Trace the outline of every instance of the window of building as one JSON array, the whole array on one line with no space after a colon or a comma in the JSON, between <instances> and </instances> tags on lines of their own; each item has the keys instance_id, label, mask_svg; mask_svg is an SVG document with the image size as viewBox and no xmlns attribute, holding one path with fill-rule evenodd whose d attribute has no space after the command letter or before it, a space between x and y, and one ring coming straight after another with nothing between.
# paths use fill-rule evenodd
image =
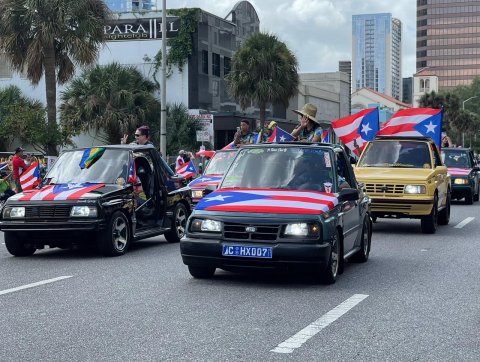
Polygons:
<instances>
[{"instance_id":1,"label":"window of building","mask_svg":"<svg viewBox=\"0 0 480 362\"><path fill-rule=\"evenodd\" d=\"M4 54L0 54L0 79L8 79L12 77L12 71L5 55Z\"/></svg>"},{"instance_id":2,"label":"window of building","mask_svg":"<svg viewBox=\"0 0 480 362\"><path fill-rule=\"evenodd\" d=\"M423 79L420 79L420 91L423 92L424 92L425 88L425 83Z\"/></svg>"},{"instance_id":3,"label":"window of building","mask_svg":"<svg viewBox=\"0 0 480 362\"><path fill-rule=\"evenodd\" d=\"M430 92L430 81L431 80L427 79L425 81L425 92Z\"/></svg>"},{"instance_id":4,"label":"window of building","mask_svg":"<svg viewBox=\"0 0 480 362\"><path fill-rule=\"evenodd\" d=\"M215 53L212 53L212 75L220 77L220 55Z\"/></svg>"},{"instance_id":5,"label":"window of building","mask_svg":"<svg viewBox=\"0 0 480 362\"><path fill-rule=\"evenodd\" d=\"M209 67L208 62L208 51L204 50L202 52L202 72L206 74L208 74Z\"/></svg>"},{"instance_id":6,"label":"window of building","mask_svg":"<svg viewBox=\"0 0 480 362\"><path fill-rule=\"evenodd\" d=\"M228 75L230 73L231 69L231 59L227 57L224 57L224 76Z\"/></svg>"}]
</instances>

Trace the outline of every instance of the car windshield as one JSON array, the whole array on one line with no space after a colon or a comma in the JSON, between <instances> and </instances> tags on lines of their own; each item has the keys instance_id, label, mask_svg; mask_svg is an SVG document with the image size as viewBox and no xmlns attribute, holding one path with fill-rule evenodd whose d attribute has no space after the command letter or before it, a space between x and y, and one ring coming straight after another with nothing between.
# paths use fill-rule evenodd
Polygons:
<instances>
[{"instance_id":1,"label":"car windshield","mask_svg":"<svg viewBox=\"0 0 480 362\"><path fill-rule=\"evenodd\" d=\"M472 167L467 152L462 150L443 150L441 155L442 159L442 160L447 167L470 168Z\"/></svg>"},{"instance_id":2,"label":"car windshield","mask_svg":"<svg viewBox=\"0 0 480 362\"><path fill-rule=\"evenodd\" d=\"M334 180L335 179L330 152L326 149L298 147L259 147L239 150L237 156L228 170L221 185L222 188L258 188L304 190L336 192Z\"/></svg>"},{"instance_id":3,"label":"car windshield","mask_svg":"<svg viewBox=\"0 0 480 362\"><path fill-rule=\"evenodd\" d=\"M405 141L379 140L369 143L366 149L363 153L358 163L358 167L388 167L411 168L431 168L431 160L428 142Z\"/></svg>"},{"instance_id":4,"label":"car windshield","mask_svg":"<svg viewBox=\"0 0 480 362\"><path fill-rule=\"evenodd\" d=\"M62 154L55 163L51 170L47 173L46 178L49 183L57 184L74 183L100 183L111 184L115 183L120 176L126 181L128 174L129 153L127 150L111 149L107 149L97 158L93 158L93 162L87 166L81 167L82 160L86 152L85 150L69 151Z\"/></svg>"},{"instance_id":5,"label":"car windshield","mask_svg":"<svg viewBox=\"0 0 480 362\"><path fill-rule=\"evenodd\" d=\"M204 173L205 174L214 174L223 175L226 171L229 165L230 165L236 154L236 152L230 151L218 151L212 158L209 162Z\"/></svg>"}]
</instances>

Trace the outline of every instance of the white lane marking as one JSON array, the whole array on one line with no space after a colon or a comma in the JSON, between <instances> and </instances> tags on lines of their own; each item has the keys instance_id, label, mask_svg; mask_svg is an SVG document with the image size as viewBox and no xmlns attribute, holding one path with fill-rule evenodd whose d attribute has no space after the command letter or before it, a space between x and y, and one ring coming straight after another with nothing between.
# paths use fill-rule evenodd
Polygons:
<instances>
[{"instance_id":1,"label":"white lane marking","mask_svg":"<svg viewBox=\"0 0 480 362\"><path fill-rule=\"evenodd\" d=\"M456 228L462 228L469 223L475 219L474 217L468 217L455 226L453 227Z\"/></svg>"},{"instance_id":2,"label":"white lane marking","mask_svg":"<svg viewBox=\"0 0 480 362\"><path fill-rule=\"evenodd\" d=\"M58 277L33 283L24 285L17 287L0 291L0 295L3 295L15 292L22 290L31 288L51 283L70 278L73 276L61 276L59 277Z\"/></svg>"},{"instance_id":3,"label":"white lane marking","mask_svg":"<svg viewBox=\"0 0 480 362\"><path fill-rule=\"evenodd\" d=\"M354 294L354 295L306 327L291 337L286 340L270 351L277 353L292 353L295 349L300 347L312 337L338 319L362 301L368 297L368 295L360 294Z\"/></svg>"}]
</instances>

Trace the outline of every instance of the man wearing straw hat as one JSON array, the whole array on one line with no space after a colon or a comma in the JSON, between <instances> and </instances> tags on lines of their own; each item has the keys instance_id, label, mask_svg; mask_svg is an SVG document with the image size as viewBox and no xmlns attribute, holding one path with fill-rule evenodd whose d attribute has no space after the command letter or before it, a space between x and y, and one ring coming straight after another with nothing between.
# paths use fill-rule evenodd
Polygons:
<instances>
[{"instance_id":1,"label":"man wearing straw hat","mask_svg":"<svg viewBox=\"0 0 480 362\"><path fill-rule=\"evenodd\" d=\"M321 142L321 138L323 130L319 122L316 118L317 108L316 106L310 103L306 103L302 109L303 110L294 110L292 111L302 116L300 120L300 125L293 130L291 134L297 141L306 142Z\"/></svg>"}]
</instances>

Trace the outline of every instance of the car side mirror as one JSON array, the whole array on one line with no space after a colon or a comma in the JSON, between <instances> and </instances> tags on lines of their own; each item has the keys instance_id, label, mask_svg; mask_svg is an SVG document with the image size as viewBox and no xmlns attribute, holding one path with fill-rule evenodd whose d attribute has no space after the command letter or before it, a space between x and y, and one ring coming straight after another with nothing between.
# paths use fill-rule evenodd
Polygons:
<instances>
[{"instance_id":1,"label":"car side mirror","mask_svg":"<svg viewBox=\"0 0 480 362\"><path fill-rule=\"evenodd\" d=\"M352 164L356 164L357 163L357 159L355 157L351 156L350 157L350 163Z\"/></svg>"},{"instance_id":2,"label":"car side mirror","mask_svg":"<svg viewBox=\"0 0 480 362\"><path fill-rule=\"evenodd\" d=\"M215 185L209 184L211 185L207 185L203 192L205 196L213 192L217 189L217 185Z\"/></svg>"},{"instance_id":3,"label":"car side mirror","mask_svg":"<svg viewBox=\"0 0 480 362\"><path fill-rule=\"evenodd\" d=\"M473 168L473 172L479 172L480 171L480 167L476 166L474 167Z\"/></svg>"},{"instance_id":4,"label":"car side mirror","mask_svg":"<svg viewBox=\"0 0 480 362\"><path fill-rule=\"evenodd\" d=\"M359 193L357 189L347 188L340 190L340 192L338 198L339 202L350 201L355 201L359 199Z\"/></svg>"}]
</instances>

